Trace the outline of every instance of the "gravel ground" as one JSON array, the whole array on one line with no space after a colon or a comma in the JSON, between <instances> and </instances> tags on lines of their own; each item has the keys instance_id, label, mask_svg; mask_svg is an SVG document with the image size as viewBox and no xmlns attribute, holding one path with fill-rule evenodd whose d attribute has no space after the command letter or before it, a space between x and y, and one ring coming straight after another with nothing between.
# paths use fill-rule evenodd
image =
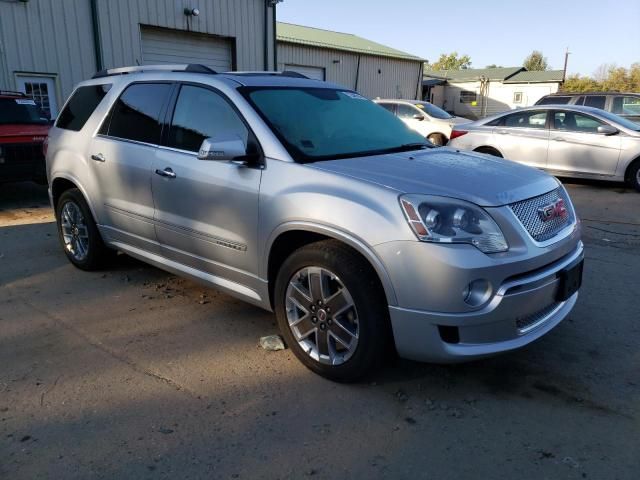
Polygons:
<instances>
[{"instance_id":1,"label":"gravel ground","mask_svg":"<svg viewBox=\"0 0 640 480\"><path fill-rule=\"evenodd\" d=\"M584 224L584 238L587 249L584 284L578 304L569 318L543 339L518 352L466 365L437 366L398 360L359 385L333 384L305 370L288 349L272 353L258 347L258 338L277 332L274 316L225 295L168 274L121 255L109 270L92 274L77 270L66 261L58 244L44 189L27 184L0 187L0 478L248 478L531 479L637 479L640 468L640 334L638 284L640 265L640 195L620 186L594 183L569 183L569 189Z\"/></svg>"}]
</instances>

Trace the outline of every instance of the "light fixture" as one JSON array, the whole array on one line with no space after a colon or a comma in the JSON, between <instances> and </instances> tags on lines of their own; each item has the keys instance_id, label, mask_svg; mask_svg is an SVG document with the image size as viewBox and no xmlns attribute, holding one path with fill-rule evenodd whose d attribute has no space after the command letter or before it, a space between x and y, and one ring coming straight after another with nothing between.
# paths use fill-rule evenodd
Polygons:
<instances>
[{"instance_id":1,"label":"light fixture","mask_svg":"<svg viewBox=\"0 0 640 480\"><path fill-rule=\"evenodd\" d=\"M191 8L185 7L184 10L184 14L187 16L195 16L193 17L199 16L200 12L198 8Z\"/></svg>"}]
</instances>

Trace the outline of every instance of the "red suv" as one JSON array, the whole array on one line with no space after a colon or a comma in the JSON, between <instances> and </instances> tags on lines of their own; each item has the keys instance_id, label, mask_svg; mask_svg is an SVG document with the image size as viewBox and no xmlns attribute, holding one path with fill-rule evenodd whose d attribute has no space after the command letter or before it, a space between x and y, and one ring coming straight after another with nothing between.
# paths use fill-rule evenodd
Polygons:
<instances>
[{"instance_id":1,"label":"red suv","mask_svg":"<svg viewBox=\"0 0 640 480\"><path fill-rule=\"evenodd\" d=\"M50 121L33 100L22 93L0 90L0 183L32 180L39 183L46 183L45 161L43 150L43 145L48 133Z\"/></svg>"}]
</instances>

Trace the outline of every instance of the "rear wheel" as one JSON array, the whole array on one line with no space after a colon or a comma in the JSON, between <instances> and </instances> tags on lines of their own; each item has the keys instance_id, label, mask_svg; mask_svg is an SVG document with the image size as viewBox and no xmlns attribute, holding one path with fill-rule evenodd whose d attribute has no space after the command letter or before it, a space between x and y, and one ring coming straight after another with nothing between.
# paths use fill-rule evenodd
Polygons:
<instances>
[{"instance_id":1,"label":"rear wheel","mask_svg":"<svg viewBox=\"0 0 640 480\"><path fill-rule=\"evenodd\" d=\"M64 192L58 201L56 208L56 216L59 239L66 255L70 262L77 267L84 270L95 270L101 267L105 259L111 252L104 244L89 208L81 192L74 188Z\"/></svg>"},{"instance_id":2,"label":"rear wheel","mask_svg":"<svg viewBox=\"0 0 640 480\"><path fill-rule=\"evenodd\" d=\"M446 138L444 135L437 133L433 133L435 134L430 134L427 138L428 141L437 146L444 146L446 143Z\"/></svg>"},{"instance_id":3,"label":"rear wheel","mask_svg":"<svg viewBox=\"0 0 640 480\"><path fill-rule=\"evenodd\" d=\"M387 306L375 272L365 260L349 248L336 241L322 241L298 249L283 263L277 278L275 288L275 308L280 329L286 342L300 361L311 370L329 379L346 382L357 380L379 364L384 357L391 338Z\"/></svg>"}]
</instances>

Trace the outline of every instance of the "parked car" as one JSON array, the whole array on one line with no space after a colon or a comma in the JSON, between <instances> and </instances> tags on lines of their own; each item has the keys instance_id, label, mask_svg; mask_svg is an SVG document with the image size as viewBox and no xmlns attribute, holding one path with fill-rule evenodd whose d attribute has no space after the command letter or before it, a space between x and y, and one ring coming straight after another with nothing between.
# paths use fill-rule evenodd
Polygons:
<instances>
[{"instance_id":1,"label":"parked car","mask_svg":"<svg viewBox=\"0 0 640 480\"><path fill-rule=\"evenodd\" d=\"M460 117L456 117L428 102L409 100L375 99L374 101L395 115L399 118L412 129L419 133L433 144L437 146L447 145L453 127L460 124L470 122L470 120Z\"/></svg>"},{"instance_id":2,"label":"parked car","mask_svg":"<svg viewBox=\"0 0 640 480\"><path fill-rule=\"evenodd\" d=\"M640 125L600 109L581 106L539 106L520 109L470 123L454 131L449 145L455 148L480 152L510 159L534 167L546 170L557 176L580 177L614 181L625 181L640 192Z\"/></svg>"},{"instance_id":3,"label":"parked car","mask_svg":"<svg viewBox=\"0 0 640 480\"><path fill-rule=\"evenodd\" d=\"M49 128L49 120L37 106L34 100L19 92L7 91L0 91L0 183L24 181L34 181L46 184L45 161L43 151L43 143L46 139Z\"/></svg>"},{"instance_id":4,"label":"parked car","mask_svg":"<svg viewBox=\"0 0 640 480\"><path fill-rule=\"evenodd\" d=\"M582 105L602 109L620 116L628 120L636 122L640 122L640 93L600 92L589 92L585 93L557 93L544 96L536 102L536 105L549 105L553 104L557 105L561 104L568 105Z\"/></svg>"},{"instance_id":5,"label":"parked car","mask_svg":"<svg viewBox=\"0 0 640 480\"><path fill-rule=\"evenodd\" d=\"M583 251L579 224L567 192L557 180L543 172L497 158L434 147L406 125L354 91L291 73L215 73L204 66L132 67L101 72L76 88L50 133L47 167L60 242L71 264L88 271L103 266L111 249L119 250L158 267L195 279L275 313L282 335L293 352L310 370L342 382L360 377L380 362L392 341L401 356L422 361L451 362L469 360L519 348L546 334L569 314L576 301L582 273Z\"/></svg>"}]
</instances>

